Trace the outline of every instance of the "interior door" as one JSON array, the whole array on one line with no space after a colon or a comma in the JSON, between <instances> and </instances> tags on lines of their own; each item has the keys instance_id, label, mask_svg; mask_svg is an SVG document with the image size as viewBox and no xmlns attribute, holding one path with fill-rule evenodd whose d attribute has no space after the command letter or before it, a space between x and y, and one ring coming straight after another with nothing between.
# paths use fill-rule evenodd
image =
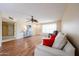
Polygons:
<instances>
[{"instance_id":1,"label":"interior door","mask_svg":"<svg viewBox=\"0 0 79 59\"><path fill-rule=\"evenodd\" d=\"M8 23L6 22L2 22L2 36L8 36Z\"/></svg>"}]
</instances>

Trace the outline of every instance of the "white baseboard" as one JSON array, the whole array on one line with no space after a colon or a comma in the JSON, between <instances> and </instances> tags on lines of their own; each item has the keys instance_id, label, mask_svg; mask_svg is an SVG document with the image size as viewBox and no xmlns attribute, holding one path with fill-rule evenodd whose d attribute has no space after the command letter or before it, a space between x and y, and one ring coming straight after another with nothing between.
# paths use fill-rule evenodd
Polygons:
<instances>
[{"instance_id":1,"label":"white baseboard","mask_svg":"<svg viewBox=\"0 0 79 59\"><path fill-rule=\"evenodd\" d=\"M6 42L19 39L22 39L24 37L18 37L20 38L16 38L8 39L2 40L2 42Z\"/></svg>"},{"instance_id":2,"label":"white baseboard","mask_svg":"<svg viewBox=\"0 0 79 59\"><path fill-rule=\"evenodd\" d=\"M12 39L8 39L2 40L2 42L6 42L14 40L17 40L14 38Z\"/></svg>"}]
</instances>

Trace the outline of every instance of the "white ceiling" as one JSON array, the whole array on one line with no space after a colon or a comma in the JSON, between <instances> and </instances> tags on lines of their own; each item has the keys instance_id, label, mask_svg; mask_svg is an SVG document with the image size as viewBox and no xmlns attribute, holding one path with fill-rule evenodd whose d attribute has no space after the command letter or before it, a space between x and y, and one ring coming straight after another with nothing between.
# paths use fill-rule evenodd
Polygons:
<instances>
[{"instance_id":1,"label":"white ceiling","mask_svg":"<svg viewBox=\"0 0 79 59\"><path fill-rule=\"evenodd\" d=\"M36 17L34 18L40 21L41 22L47 22L45 21L49 22L52 21L57 20L57 19L62 17L64 12L65 4L62 4L58 3L60 4L56 3L58 4L54 3L5 3L3 4L4 3L0 4L0 10L3 14L3 16L7 16L5 17L11 16L15 18L16 19L28 19L29 18L30 20L30 16L34 15L32 16Z\"/></svg>"}]
</instances>

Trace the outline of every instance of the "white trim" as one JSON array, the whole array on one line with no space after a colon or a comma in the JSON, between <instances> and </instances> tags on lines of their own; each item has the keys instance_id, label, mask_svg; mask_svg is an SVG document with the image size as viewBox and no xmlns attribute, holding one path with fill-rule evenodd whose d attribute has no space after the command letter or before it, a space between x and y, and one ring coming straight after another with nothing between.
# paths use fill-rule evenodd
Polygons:
<instances>
[{"instance_id":1,"label":"white trim","mask_svg":"<svg viewBox=\"0 0 79 59\"><path fill-rule=\"evenodd\" d=\"M7 39L1 41L3 42L9 42L7 41L17 40L14 38L10 39Z\"/></svg>"},{"instance_id":2,"label":"white trim","mask_svg":"<svg viewBox=\"0 0 79 59\"><path fill-rule=\"evenodd\" d=\"M19 38L14 38L2 40L2 42L6 42L14 40L23 39L23 37Z\"/></svg>"}]
</instances>

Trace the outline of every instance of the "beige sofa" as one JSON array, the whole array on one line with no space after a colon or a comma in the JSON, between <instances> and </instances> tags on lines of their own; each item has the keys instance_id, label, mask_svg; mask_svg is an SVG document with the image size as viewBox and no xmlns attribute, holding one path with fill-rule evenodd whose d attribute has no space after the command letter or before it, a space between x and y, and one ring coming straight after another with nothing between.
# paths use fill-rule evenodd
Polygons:
<instances>
[{"instance_id":1,"label":"beige sofa","mask_svg":"<svg viewBox=\"0 0 79 59\"><path fill-rule=\"evenodd\" d=\"M63 50L56 49L51 47L46 46L39 44L41 45L38 45L34 52L34 55L37 56L74 56L75 54L75 49L69 41L68 41L64 48L63 49Z\"/></svg>"},{"instance_id":2,"label":"beige sofa","mask_svg":"<svg viewBox=\"0 0 79 59\"><path fill-rule=\"evenodd\" d=\"M74 56L75 54L75 50L74 46L70 43L66 36L66 35L61 32L60 31L57 35L53 44L52 47L46 46L42 44L38 45L35 50L34 53L35 56Z\"/></svg>"}]
</instances>

